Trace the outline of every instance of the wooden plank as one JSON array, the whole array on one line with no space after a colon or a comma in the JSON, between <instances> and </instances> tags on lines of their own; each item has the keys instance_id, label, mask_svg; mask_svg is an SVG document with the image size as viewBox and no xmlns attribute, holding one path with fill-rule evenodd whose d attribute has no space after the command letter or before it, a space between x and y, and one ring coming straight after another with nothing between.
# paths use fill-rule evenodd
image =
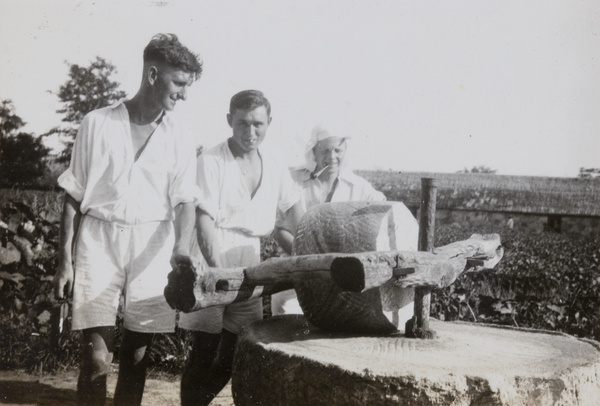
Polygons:
<instances>
[{"instance_id":1,"label":"wooden plank","mask_svg":"<svg viewBox=\"0 0 600 406\"><path fill-rule=\"evenodd\" d=\"M392 279L395 286L404 288L417 287L446 287L453 283L457 277L466 272L473 272L485 269L492 269L499 262L503 255L499 234L483 235L474 234L467 240L452 243L446 246L437 248L433 252L405 251L372 252L352 254L338 254L331 265L332 280L345 291L362 292L380 286Z\"/></svg>"}]
</instances>

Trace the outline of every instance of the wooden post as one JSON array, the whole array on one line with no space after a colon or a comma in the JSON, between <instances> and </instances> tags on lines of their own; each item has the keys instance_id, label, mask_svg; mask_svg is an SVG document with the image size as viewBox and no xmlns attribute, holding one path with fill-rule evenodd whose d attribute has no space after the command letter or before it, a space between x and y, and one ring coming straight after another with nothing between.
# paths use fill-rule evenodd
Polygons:
<instances>
[{"instance_id":1,"label":"wooden post","mask_svg":"<svg viewBox=\"0 0 600 406\"><path fill-rule=\"evenodd\" d=\"M437 183L435 179L431 178L421 178L421 200L419 224L418 249L420 251L432 252L434 245L434 233L437 192ZM419 287L415 289L414 310L414 317L406 323L405 333L407 337L418 338L435 338L435 332L429 329L429 319L431 295L431 288L427 287Z\"/></svg>"}]
</instances>

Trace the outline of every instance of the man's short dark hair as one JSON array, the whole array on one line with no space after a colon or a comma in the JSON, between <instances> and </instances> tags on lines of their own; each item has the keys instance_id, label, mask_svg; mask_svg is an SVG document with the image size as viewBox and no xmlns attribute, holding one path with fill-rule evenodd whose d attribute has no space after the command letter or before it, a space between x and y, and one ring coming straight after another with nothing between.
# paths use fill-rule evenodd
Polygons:
<instances>
[{"instance_id":1,"label":"man's short dark hair","mask_svg":"<svg viewBox=\"0 0 600 406\"><path fill-rule=\"evenodd\" d=\"M236 109L247 110L252 110L258 107L263 106L266 108L269 118L271 114L271 106L268 100L261 91L255 90L245 90L236 94L231 98L229 110L230 114L234 114Z\"/></svg>"},{"instance_id":2,"label":"man's short dark hair","mask_svg":"<svg viewBox=\"0 0 600 406\"><path fill-rule=\"evenodd\" d=\"M197 55L193 53L181 43L175 34L163 34L161 33L154 36L144 50L143 57L144 63L153 62L165 63L171 66L193 74L195 79L199 78L202 72L202 62Z\"/></svg>"}]
</instances>

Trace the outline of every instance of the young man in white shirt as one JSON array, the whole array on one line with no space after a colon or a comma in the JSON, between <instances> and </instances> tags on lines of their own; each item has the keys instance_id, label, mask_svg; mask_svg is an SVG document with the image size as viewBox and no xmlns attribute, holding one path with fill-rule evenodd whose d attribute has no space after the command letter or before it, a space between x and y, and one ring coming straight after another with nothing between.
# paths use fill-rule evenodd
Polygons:
<instances>
[{"instance_id":1,"label":"young man in white shirt","mask_svg":"<svg viewBox=\"0 0 600 406\"><path fill-rule=\"evenodd\" d=\"M363 178L355 174L347 164L346 156L348 141L342 134L320 125L313 128L310 138L305 147L305 164L300 167L291 169L291 176L301 189L303 211L319 204L333 202L347 202L368 201L379 202L387 200L384 194L376 190ZM291 289L273 294L271 298L272 315L293 314L303 314L295 292ZM292 251L294 235L290 230L283 213L278 212L275 237L282 248L288 253Z\"/></svg>"},{"instance_id":2,"label":"young man in white shirt","mask_svg":"<svg viewBox=\"0 0 600 406\"><path fill-rule=\"evenodd\" d=\"M106 397L106 381L113 355L114 330L119 302L123 298L124 333L120 349L119 375L114 400L115 405L140 405L143 394L147 359L145 355L154 333L173 332L175 325L175 311L170 308L163 296L163 285L172 266L182 262L189 262L189 247L194 224L195 178L195 144L193 138L174 122L168 114L179 100L185 100L187 89L202 73L202 62L172 34L159 34L152 38L143 53L143 75L139 90L133 98L89 113L82 121L74 144L70 166L59 178L58 183L67 192L62 216L58 271L54 279L55 296L61 300L73 292L73 330L83 330L82 360L77 388L78 403L84 405L104 405Z\"/></svg>"},{"instance_id":3,"label":"young man in white shirt","mask_svg":"<svg viewBox=\"0 0 600 406\"><path fill-rule=\"evenodd\" d=\"M229 268L254 266L260 262L260 237L270 234L273 229L278 209L288 214L294 228L301 215L300 194L287 169L275 156L259 148L265 138L271 119L271 105L261 91L248 90L234 95L231 100L227 120L232 130L232 136L225 142L205 152L199 157L197 177L200 196L198 200L196 226L198 243L197 254L192 250L192 255L203 256L208 266ZM244 326L262 318L262 297L181 315L179 326L192 332L193 339L192 350L181 380L181 405L208 405L230 379L234 350L238 335Z\"/></svg>"}]
</instances>

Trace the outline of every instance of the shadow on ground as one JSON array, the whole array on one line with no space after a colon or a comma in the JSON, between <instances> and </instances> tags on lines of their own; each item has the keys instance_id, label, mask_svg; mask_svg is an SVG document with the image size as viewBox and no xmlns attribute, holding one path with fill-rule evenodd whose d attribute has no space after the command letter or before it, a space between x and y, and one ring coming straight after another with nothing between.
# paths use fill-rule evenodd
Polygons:
<instances>
[{"instance_id":1,"label":"shadow on ground","mask_svg":"<svg viewBox=\"0 0 600 406\"><path fill-rule=\"evenodd\" d=\"M75 390L56 388L52 386L38 382L24 381L14 381L4 381L0 382L0 404L27 405L44 405L53 406L57 405L66 406L76 406L76 394Z\"/></svg>"}]
</instances>

